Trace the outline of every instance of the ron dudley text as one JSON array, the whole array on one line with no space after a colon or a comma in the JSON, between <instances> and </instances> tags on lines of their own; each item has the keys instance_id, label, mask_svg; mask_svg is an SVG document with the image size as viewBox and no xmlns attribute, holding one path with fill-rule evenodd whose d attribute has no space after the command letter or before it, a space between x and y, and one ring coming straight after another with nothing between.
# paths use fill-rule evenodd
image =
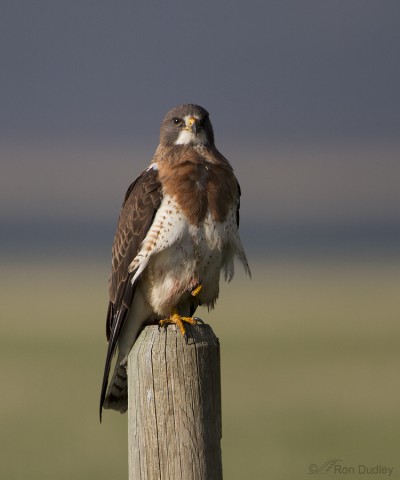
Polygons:
<instances>
[{"instance_id":1,"label":"ron dudley text","mask_svg":"<svg viewBox=\"0 0 400 480\"><path fill-rule=\"evenodd\" d=\"M355 474L364 475L387 475L388 477L392 476L393 468L394 467L377 464L379 465L371 466L361 464L357 466L348 466L337 464L333 466L334 474L345 475Z\"/></svg>"}]
</instances>

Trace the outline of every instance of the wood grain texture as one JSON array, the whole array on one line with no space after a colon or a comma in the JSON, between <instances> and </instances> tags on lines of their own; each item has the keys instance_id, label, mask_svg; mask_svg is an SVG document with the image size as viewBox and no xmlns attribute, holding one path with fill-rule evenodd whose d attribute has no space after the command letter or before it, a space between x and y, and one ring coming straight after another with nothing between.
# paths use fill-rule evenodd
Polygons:
<instances>
[{"instance_id":1,"label":"wood grain texture","mask_svg":"<svg viewBox=\"0 0 400 480\"><path fill-rule=\"evenodd\" d=\"M129 480L222 480L221 449L220 445L221 437L220 353L218 340L209 325L187 326L188 343L173 324L166 329L158 330L158 326L149 326L145 328L135 343L128 359L128 410Z\"/></svg>"}]
</instances>

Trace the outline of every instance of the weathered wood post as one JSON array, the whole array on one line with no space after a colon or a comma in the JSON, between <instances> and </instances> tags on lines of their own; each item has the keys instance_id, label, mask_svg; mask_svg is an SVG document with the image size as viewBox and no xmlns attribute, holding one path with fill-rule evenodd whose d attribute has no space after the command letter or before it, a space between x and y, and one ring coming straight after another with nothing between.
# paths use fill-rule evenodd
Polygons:
<instances>
[{"instance_id":1,"label":"weathered wood post","mask_svg":"<svg viewBox=\"0 0 400 480\"><path fill-rule=\"evenodd\" d=\"M185 325L188 338L187 343L175 325L169 325L166 329L150 326L145 328L134 345L128 359L128 418L129 480L222 480L221 446L221 411L220 356L219 343L210 326L205 324L195 326Z\"/></svg>"}]
</instances>

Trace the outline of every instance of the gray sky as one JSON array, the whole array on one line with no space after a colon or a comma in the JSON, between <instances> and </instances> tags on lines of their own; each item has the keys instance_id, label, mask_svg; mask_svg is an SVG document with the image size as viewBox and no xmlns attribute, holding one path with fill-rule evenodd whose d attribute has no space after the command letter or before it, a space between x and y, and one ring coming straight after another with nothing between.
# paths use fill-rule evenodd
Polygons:
<instances>
[{"instance_id":1,"label":"gray sky","mask_svg":"<svg viewBox=\"0 0 400 480\"><path fill-rule=\"evenodd\" d=\"M111 239L125 188L149 162L157 144L160 121L168 109L179 103L196 102L210 110L218 146L236 169L243 190L242 213L244 230L252 233L266 231L260 242L281 229L362 226L360 236L374 224L375 231L400 238L400 191L398 187L400 148L400 3L396 0L297 1L150 1L146 2L89 0L50 1L3 1L0 18L0 153L2 173L0 177L0 216L8 246L31 239L67 242L70 234L78 244L84 234L91 244L93 237Z\"/></svg>"},{"instance_id":2,"label":"gray sky","mask_svg":"<svg viewBox=\"0 0 400 480\"><path fill-rule=\"evenodd\" d=\"M246 142L253 140L326 137L333 138L394 137L399 133L400 75L400 2L372 0L322 1L318 0L228 1L203 0L199 2L157 0L148 2L89 0L58 2L51 0L26 1L4 0L0 18L1 79L0 100L0 132L2 136L28 135L46 137L127 136L139 139L157 133L159 121L167 109L178 103L200 103L209 109L221 135L239 136Z\"/></svg>"}]
</instances>

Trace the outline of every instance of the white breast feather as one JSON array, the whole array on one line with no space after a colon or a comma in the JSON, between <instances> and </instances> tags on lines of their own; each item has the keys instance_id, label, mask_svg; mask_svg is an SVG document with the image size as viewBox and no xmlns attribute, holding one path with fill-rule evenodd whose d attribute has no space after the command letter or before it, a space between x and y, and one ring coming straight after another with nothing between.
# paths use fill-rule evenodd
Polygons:
<instances>
[{"instance_id":1,"label":"white breast feather","mask_svg":"<svg viewBox=\"0 0 400 480\"><path fill-rule=\"evenodd\" d=\"M165 196L139 252L128 268L130 272L136 271L131 282L134 282L148 265L151 285L149 292L149 302L156 313L163 314L170 309L180 301L180 296L187 292L199 282L203 285L200 295L201 302L206 305L213 306L218 296L220 271L224 269L225 277L230 282L234 273L234 256L238 257L249 274L249 269L239 236L236 223L236 206L232 207L223 223L216 223L209 212L201 225L189 225L185 216L174 199L169 196Z\"/></svg>"},{"instance_id":2,"label":"white breast feather","mask_svg":"<svg viewBox=\"0 0 400 480\"><path fill-rule=\"evenodd\" d=\"M132 280L133 284L143 271L149 260L150 256L167 248L176 242L182 235L185 228L187 228L187 222L181 210L174 199L167 194L164 198L151 226L143 242L139 252L129 266L129 273L137 270Z\"/></svg>"},{"instance_id":3,"label":"white breast feather","mask_svg":"<svg viewBox=\"0 0 400 480\"><path fill-rule=\"evenodd\" d=\"M180 132L177 139L174 143L175 145L200 144L205 144L207 141L207 137L204 131L200 130L197 134L197 135L190 131L185 129L184 129L180 131Z\"/></svg>"}]
</instances>

